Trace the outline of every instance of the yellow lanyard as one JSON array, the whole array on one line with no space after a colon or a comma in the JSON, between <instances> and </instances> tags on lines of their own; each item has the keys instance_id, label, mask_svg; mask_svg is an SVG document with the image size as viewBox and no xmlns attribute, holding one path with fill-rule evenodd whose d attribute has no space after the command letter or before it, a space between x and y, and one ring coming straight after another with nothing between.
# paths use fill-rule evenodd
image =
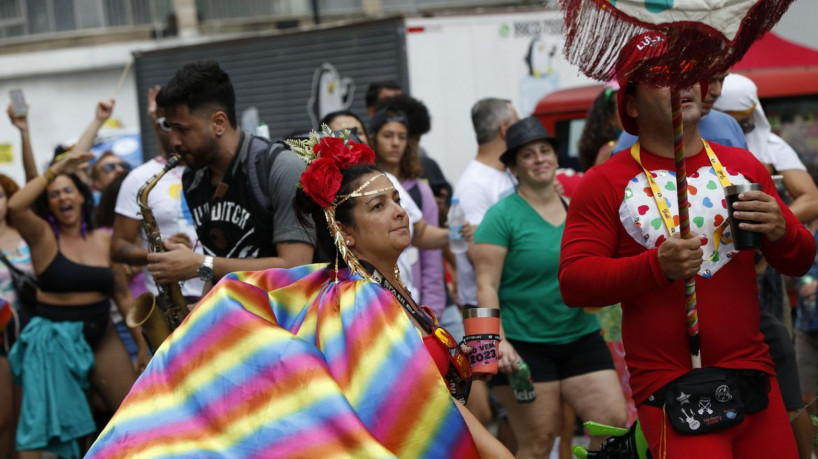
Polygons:
<instances>
[{"instance_id":1,"label":"yellow lanyard","mask_svg":"<svg viewBox=\"0 0 818 459\"><path fill-rule=\"evenodd\" d=\"M659 209L661 217L670 236L674 235L677 230L670 210L664 197L664 194L649 171L643 165L640 158L640 145L638 141L631 147L630 154L643 170L650 187L652 191L653 197ZM707 142L702 139L706 153L719 181L724 188L731 185L726 172L719 160Z\"/></svg>"}]
</instances>

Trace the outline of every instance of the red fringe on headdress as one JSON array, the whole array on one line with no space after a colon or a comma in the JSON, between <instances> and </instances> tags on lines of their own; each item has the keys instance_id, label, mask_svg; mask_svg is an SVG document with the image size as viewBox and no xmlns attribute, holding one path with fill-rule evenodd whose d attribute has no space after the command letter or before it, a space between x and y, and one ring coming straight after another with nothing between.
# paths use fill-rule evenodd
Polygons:
<instances>
[{"instance_id":1,"label":"red fringe on headdress","mask_svg":"<svg viewBox=\"0 0 818 459\"><path fill-rule=\"evenodd\" d=\"M609 80L613 75L613 71L621 47L632 37L650 30L660 31L668 37L669 51L659 65L667 66L667 72L631 75L631 79L645 83L655 83L680 88L688 87L726 70L741 59L752 43L775 25L794 0L759 0L750 9L743 19L736 37L731 41L718 31L703 23L681 21L661 24L644 23L626 15L612 5L609 0L559 0L564 14L565 55L568 61L578 66L586 76L600 80Z\"/></svg>"}]
</instances>

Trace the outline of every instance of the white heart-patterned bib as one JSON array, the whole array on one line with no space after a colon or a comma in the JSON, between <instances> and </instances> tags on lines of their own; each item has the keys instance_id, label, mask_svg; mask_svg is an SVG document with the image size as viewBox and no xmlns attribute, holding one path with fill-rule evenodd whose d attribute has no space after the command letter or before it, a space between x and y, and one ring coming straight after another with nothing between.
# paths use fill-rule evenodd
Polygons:
<instances>
[{"instance_id":1,"label":"white heart-patterned bib","mask_svg":"<svg viewBox=\"0 0 818 459\"><path fill-rule=\"evenodd\" d=\"M732 259L736 252L732 240L724 191L712 166L705 166L688 175L688 200L690 204L689 218L691 231L705 236L706 242L703 247L704 261L698 273L702 277L709 278ZM647 248L659 247L667 238L668 234L644 171L630 180L626 186L624 198L619 210L621 222L626 230L636 242ZM657 170L651 172L669 208L673 213L673 220L678 232L679 220L675 171ZM747 183L746 178L740 174L733 174L728 168L726 172L731 184L737 185Z\"/></svg>"}]
</instances>

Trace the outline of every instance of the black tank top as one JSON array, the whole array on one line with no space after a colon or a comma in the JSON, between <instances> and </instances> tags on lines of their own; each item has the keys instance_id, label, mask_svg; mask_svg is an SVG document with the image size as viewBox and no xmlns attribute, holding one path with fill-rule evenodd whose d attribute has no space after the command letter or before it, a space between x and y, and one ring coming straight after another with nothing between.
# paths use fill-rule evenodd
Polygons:
<instances>
[{"instance_id":1,"label":"black tank top","mask_svg":"<svg viewBox=\"0 0 818 459\"><path fill-rule=\"evenodd\" d=\"M77 293L92 292L109 293L113 290L114 277L112 269L108 267L98 267L83 265L72 261L67 258L58 250L57 254L49 266L37 277L40 290L44 292L55 293Z\"/></svg>"}]
</instances>

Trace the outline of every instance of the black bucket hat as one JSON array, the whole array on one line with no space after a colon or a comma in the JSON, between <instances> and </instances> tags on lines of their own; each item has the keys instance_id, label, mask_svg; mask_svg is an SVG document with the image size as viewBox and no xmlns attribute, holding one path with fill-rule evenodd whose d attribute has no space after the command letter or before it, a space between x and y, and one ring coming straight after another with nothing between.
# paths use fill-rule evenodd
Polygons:
<instances>
[{"instance_id":1,"label":"black bucket hat","mask_svg":"<svg viewBox=\"0 0 818 459\"><path fill-rule=\"evenodd\" d=\"M506 144L507 150L499 157L500 161L507 166L514 164L516 158L516 154L519 149L530 142L534 141L543 140L549 142L556 152L558 150L561 142L556 138L551 136L548 131L539 120L533 117L529 117L518 121L513 124L507 129L506 136Z\"/></svg>"}]
</instances>

